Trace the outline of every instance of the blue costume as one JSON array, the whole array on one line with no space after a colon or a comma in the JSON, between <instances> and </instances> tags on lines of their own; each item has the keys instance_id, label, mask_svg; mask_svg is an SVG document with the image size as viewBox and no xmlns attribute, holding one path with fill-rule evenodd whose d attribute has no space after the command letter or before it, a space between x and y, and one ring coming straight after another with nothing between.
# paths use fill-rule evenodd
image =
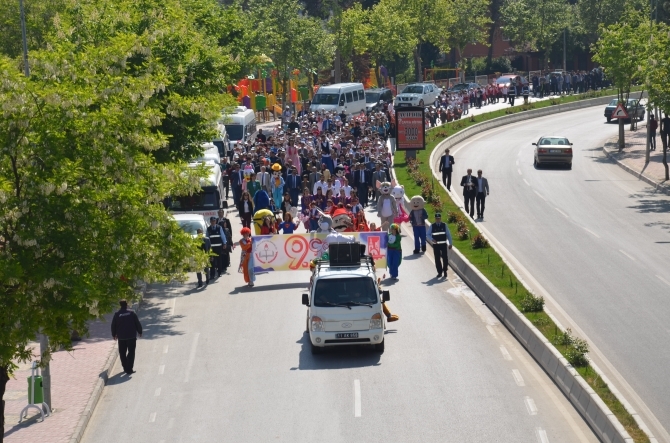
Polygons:
<instances>
[{"instance_id":1,"label":"blue costume","mask_svg":"<svg viewBox=\"0 0 670 443\"><path fill-rule=\"evenodd\" d=\"M269 209L271 208L270 204L270 200L268 195L265 191L261 189L256 192L253 197L254 211L257 211L263 209Z\"/></svg>"},{"instance_id":2,"label":"blue costume","mask_svg":"<svg viewBox=\"0 0 670 443\"><path fill-rule=\"evenodd\" d=\"M271 183L272 195L274 202L276 208L280 208L283 197L283 191L285 183L283 177L279 176L273 176L271 179Z\"/></svg>"}]
</instances>

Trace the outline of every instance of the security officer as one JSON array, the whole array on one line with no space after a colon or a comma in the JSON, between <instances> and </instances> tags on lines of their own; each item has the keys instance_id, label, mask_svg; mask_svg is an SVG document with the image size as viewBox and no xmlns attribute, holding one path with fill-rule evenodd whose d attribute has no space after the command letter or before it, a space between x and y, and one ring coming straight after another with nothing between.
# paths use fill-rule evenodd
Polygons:
<instances>
[{"instance_id":1,"label":"security officer","mask_svg":"<svg viewBox=\"0 0 670 443\"><path fill-rule=\"evenodd\" d=\"M203 231L198 227L197 232L198 237L201 239L202 243L200 247L205 253L209 253L211 249L211 243L209 238L203 236ZM197 284L197 288L201 288L203 286L202 275L201 271L196 273L198 282ZM204 285L209 284L209 266L204 269L206 279Z\"/></svg>"},{"instance_id":2,"label":"security officer","mask_svg":"<svg viewBox=\"0 0 670 443\"><path fill-rule=\"evenodd\" d=\"M226 238L222 227L217 224L217 218L213 216L210 219L210 226L208 226L206 236L210 239L212 250L216 255L212 259L212 266L210 269L210 280L215 279L215 270L218 271L218 276L221 276L223 267L222 262L224 252L224 248L226 245Z\"/></svg>"},{"instance_id":3,"label":"security officer","mask_svg":"<svg viewBox=\"0 0 670 443\"><path fill-rule=\"evenodd\" d=\"M126 299L119 300L120 308L114 315L111 324L111 332L114 339L118 341L118 347L122 366L126 374L130 375L135 372L133 369L134 364L137 335L142 336L142 327L136 313L128 308Z\"/></svg>"},{"instance_id":4,"label":"security officer","mask_svg":"<svg viewBox=\"0 0 670 443\"><path fill-rule=\"evenodd\" d=\"M227 269L230 265L230 254L234 248L234 244L232 236L232 226L230 221L225 216L225 212L222 208L218 212L218 217L217 224L222 227L225 235L226 241L226 245L224 245L224 251L222 257L222 269L221 273L225 273Z\"/></svg>"},{"instance_id":5,"label":"security officer","mask_svg":"<svg viewBox=\"0 0 670 443\"><path fill-rule=\"evenodd\" d=\"M441 213L435 213L435 222L430 225L427 234L427 240L432 244L434 255L436 268L438 273L436 278L447 278L448 256L448 249L452 249L452 238L449 230L446 224L441 221Z\"/></svg>"}]
</instances>

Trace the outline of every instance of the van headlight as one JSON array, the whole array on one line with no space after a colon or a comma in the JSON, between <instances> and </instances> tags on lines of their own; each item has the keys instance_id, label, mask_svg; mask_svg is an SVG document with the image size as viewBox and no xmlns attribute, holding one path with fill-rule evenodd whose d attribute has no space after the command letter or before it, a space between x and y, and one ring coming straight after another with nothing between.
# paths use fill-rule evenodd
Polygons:
<instances>
[{"instance_id":1,"label":"van headlight","mask_svg":"<svg viewBox=\"0 0 670 443\"><path fill-rule=\"evenodd\" d=\"M369 330L370 329L382 329L382 317L380 313L376 313L371 317Z\"/></svg>"},{"instance_id":2,"label":"van headlight","mask_svg":"<svg viewBox=\"0 0 670 443\"><path fill-rule=\"evenodd\" d=\"M314 332L323 332L324 330L323 326L323 322L321 318L317 316L313 316L311 320L311 331Z\"/></svg>"}]
</instances>

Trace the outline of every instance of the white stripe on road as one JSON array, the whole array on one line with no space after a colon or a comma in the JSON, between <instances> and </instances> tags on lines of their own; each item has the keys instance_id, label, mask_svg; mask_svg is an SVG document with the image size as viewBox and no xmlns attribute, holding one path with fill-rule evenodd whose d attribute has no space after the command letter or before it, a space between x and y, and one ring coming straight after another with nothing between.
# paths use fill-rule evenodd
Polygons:
<instances>
[{"instance_id":1,"label":"white stripe on road","mask_svg":"<svg viewBox=\"0 0 670 443\"><path fill-rule=\"evenodd\" d=\"M170 316L174 316L175 312L176 302L176 298L172 298L172 302L171 307Z\"/></svg>"},{"instance_id":2,"label":"white stripe on road","mask_svg":"<svg viewBox=\"0 0 670 443\"><path fill-rule=\"evenodd\" d=\"M155 390L155 394L156 398L158 396L160 396L161 392L161 388L160 387Z\"/></svg>"},{"instance_id":3,"label":"white stripe on road","mask_svg":"<svg viewBox=\"0 0 670 443\"><path fill-rule=\"evenodd\" d=\"M529 182L524 178L523 181L524 181L526 185L531 186Z\"/></svg>"},{"instance_id":4,"label":"white stripe on road","mask_svg":"<svg viewBox=\"0 0 670 443\"><path fill-rule=\"evenodd\" d=\"M527 396L526 396L524 400L527 410L530 415L537 415L538 411L537 407L533 399Z\"/></svg>"},{"instance_id":5,"label":"white stripe on road","mask_svg":"<svg viewBox=\"0 0 670 443\"><path fill-rule=\"evenodd\" d=\"M537 439L539 443L549 443L549 441L546 430L537 427L536 432Z\"/></svg>"},{"instance_id":6,"label":"white stripe on road","mask_svg":"<svg viewBox=\"0 0 670 443\"><path fill-rule=\"evenodd\" d=\"M583 229L597 238L600 238L600 236L594 232L589 229L585 227L582 227Z\"/></svg>"},{"instance_id":7,"label":"white stripe on road","mask_svg":"<svg viewBox=\"0 0 670 443\"><path fill-rule=\"evenodd\" d=\"M558 208L555 208L558 212L564 216L564 217L569 218L569 216L564 212Z\"/></svg>"},{"instance_id":8,"label":"white stripe on road","mask_svg":"<svg viewBox=\"0 0 670 443\"><path fill-rule=\"evenodd\" d=\"M497 335L495 331L492 326L488 325L486 327L487 329L494 338L497 338Z\"/></svg>"},{"instance_id":9,"label":"white stripe on road","mask_svg":"<svg viewBox=\"0 0 670 443\"><path fill-rule=\"evenodd\" d=\"M624 251L623 250L619 250L619 252L620 252L627 257L632 260L635 261L635 258L634 258L628 254Z\"/></svg>"},{"instance_id":10,"label":"white stripe on road","mask_svg":"<svg viewBox=\"0 0 670 443\"><path fill-rule=\"evenodd\" d=\"M513 369L513 376L517 385L520 386L525 386L525 382L519 370L517 369Z\"/></svg>"},{"instance_id":11,"label":"white stripe on road","mask_svg":"<svg viewBox=\"0 0 670 443\"><path fill-rule=\"evenodd\" d=\"M160 375L164 374L165 366L166 365L160 365L159 367L158 374Z\"/></svg>"},{"instance_id":12,"label":"white stripe on road","mask_svg":"<svg viewBox=\"0 0 670 443\"><path fill-rule=\"evenodd\" d=\"M196 350L200 333L196 333L192 345L186 370L184 382L188 382L189 380L190 372L194 362Z\"/></svg>"},{"instance_id":13,"label":"white stripe on road","mask_svg":"<svg viewBox=\"0 0 670 443\"><path fill-rule=\"evenodd\" d=\"M519 161L517 158L516 163L517 167L519 165Z\"/></svg>"},{"instance_id":14,"label":"white stripe on road","mask_svg":"<svg viewBox=\"0 0 670 443\"><path fill-rule=\"evenodd\" d=\"M670 282L664 278L658 275L656 275L656 277L669 286L670 286Z\"/></svg>"},{"instance_id":15,"label":"white stripe on road","mask_svg":"<svg viewBox=\"0 0 670 443\"><path fill-rule=\"evenodd\" d=\"M501 345L500 347L501 353L502 353L505 360L511 361L512 359L511 355L510 354L505 347Z\"/></svg>"},{"instance_id":16,"label":"white stripe on road","mask_svg":"<svg viewBox=\"0 0 670 443\"><path fill-rule=\"evenodd\" d=\"M354 381L354 416L357 417L361 417L361 397L360 384L360 380L356 379Z\"/></svg>"},{"instance_id":17,"label":"white stripe on road","mask_svg":"<svg viewBox=\"0 0 670 443\"><path fill-rule=\"evenodd\" d=\"M168 349L169 349L168 345L165 345L163 351L163 353L168 353Z\"/></svg>"},{"instance_id":18,"label":"white stripe on road","mask_svg":"<svg viewBox=\"0 0 670 443\"><path fill-rule=\"evenodd\" d=\"M547 201L545 197L544 197L536 191L534 191L538 197L539 197L545 201Z\"/></svg>"},{"instance_id":19,"label":"white stripe on road","mask_svg":"<svg viewBox=\"0 0 670 443\"><path fill-rule=\"evenodd\" d=\"M156 412L152 412L150 415L149 419L149 423L151 423L155 422L157 413Z\"/></svg>"},{"instance_id":20,"label":"white stripe on road","mask_svg":"<svg viewBox=\"0 0 670 443\"><path fill-rule=\"evenodd\" d=\"M519 168L518 171L519 175L522 175L522 173Z\"/></svg>"}]
</instances>

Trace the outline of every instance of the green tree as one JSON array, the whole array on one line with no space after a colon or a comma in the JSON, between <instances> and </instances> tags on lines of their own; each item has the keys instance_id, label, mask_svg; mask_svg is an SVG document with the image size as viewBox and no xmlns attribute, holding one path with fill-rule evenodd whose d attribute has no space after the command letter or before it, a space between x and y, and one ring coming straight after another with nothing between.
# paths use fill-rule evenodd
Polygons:
<instances>
[{"instance_id":1,"label":"green tree","mask_svg":"<svg viewBox=\"0 0 670 443\"><path fill-rule=\"evenodd\" d=\"M356 3L347 9L337 8L333 11L333 16L329 21L329 25L331 32L334 36L334 40L335 46L339 54L341 64L345 64L349 73L353 72L353 61L356 56L365 53L368 49L370 45L369 35L370 31L370 27L368 23L368 11L363 10L361 3Z\"/></svg>"},{"instance_id":2,"label":"green tree","mask_svg":"<svg viewBox=\"0 0 670 443\"><path fill-rule=\"evenodd\" d=\"M670 115L670 26L664 23L654 24L651 29L651 38L649 44L649 50L646 61L643 65L648 87L649 102L656 106L666 115ZM665 142L663 145L663 162L665 169L665 180L670 180L670 173L668 165L667 156L668 147Z\"/></svg>"},{"instance_id":3,"label":"green tree","mask_svg":"<svg viewBox=\"0 0 670 443\"><path fill-rule=\"evenodd\" d=\"M463 51L466 45L473 43L479 43L486 44L488 39L488 31L492 21L489 17L490 0L451 0L455 21L451 29L450 44L457 52L459 59L463 60Z\"/></svg>"},{"instance_id":4,"label":"green tree","mask_svg":"<svg viewBox=\"0 0 670 443\"><path fill-rule=\"evenodd\" d=\"M516 48L519 52L534 51L541 51L543 55L543 67L548 68L550 50L553 44L567 27L569 22L571 8L565 0L505 0L501 9L501 20L503 24L505 35L513 41Z\"/></svg>"},{"instance_id":5,"label":"green tree","mask_svg":"<svg viewBox=\"0 0 670 443\"><path fill-rule=\"evenodd\" d=\"M642 9L647 2L643 0L579 0L576 4L572 31L580 37L575 40L586 49L589 49L591 44L595 43L599 37L598 30L601 25L608 26L618 22L623 14L626 4L630 4L637 8Z\"/></svg>"}]
</instances>

